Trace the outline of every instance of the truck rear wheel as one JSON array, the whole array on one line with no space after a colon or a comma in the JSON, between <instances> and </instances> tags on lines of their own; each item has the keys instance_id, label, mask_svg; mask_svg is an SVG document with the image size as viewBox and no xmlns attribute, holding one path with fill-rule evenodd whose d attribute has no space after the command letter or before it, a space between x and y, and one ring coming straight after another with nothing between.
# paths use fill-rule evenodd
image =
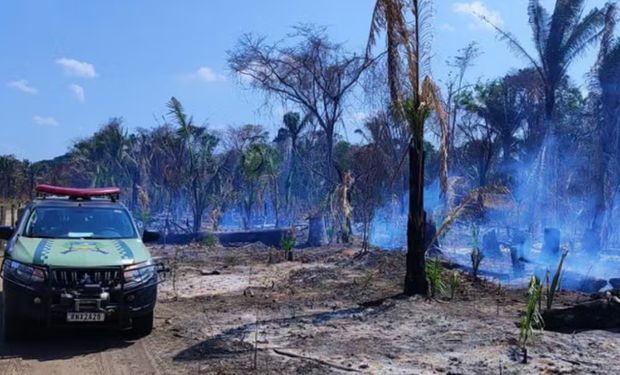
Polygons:
<instances>
[{"instance_id":1,"label":"truck rear wheel","mask_svg":"<svg viewBox=\"0 0 620 375\"><path fill-rule=\"evenodd\" d=\"M143 316L137 317L132 319L132 324L131 335L136 338L144 337L148 335L152 332L154 319L154 313L150 312L149 314Z\"/></svg>"}]
</instances>

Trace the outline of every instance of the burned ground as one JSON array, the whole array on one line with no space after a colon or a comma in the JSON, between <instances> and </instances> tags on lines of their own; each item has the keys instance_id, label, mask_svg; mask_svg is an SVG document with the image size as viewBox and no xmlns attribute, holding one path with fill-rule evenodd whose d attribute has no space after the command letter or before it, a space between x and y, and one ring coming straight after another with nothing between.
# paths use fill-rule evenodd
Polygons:
<instances>
[{"instance_id":1,"label":"burned ground","mask_svg":"<svg viewBox=\"0 0 620 375\"><path fill-rule=\"evenodd\" d=\"M453 301L443 295L435 299L405 298L399 295L404 269L404 253L375 251L361 257L355 248L337 247L298 250L296 256L300 261L284 262L281 252L258 246L208 249L186 246L155 250L165 257L177 272L175 289L170 278L162 286L156 313L156 327L151 335L136 342L122 340L116 334L59 332L15 346L1 345L0 373L19 373L26 370L32 373L146 373L265 374L384 373L405 374L428 373L479 374L544 373L617 373L620 369L616 360L620 350L620 336L617 332L591 331L572 334L545 332L536 335L529 352L530 364L522 365L516 343L518 332L517 322L526 302L525 290L505 288L493 283L475 282L467 275L459 275L460 285ZM588 300L589 296L577 293L561 292L556 304L560 306Z\"/></svg>"}]
</instances>

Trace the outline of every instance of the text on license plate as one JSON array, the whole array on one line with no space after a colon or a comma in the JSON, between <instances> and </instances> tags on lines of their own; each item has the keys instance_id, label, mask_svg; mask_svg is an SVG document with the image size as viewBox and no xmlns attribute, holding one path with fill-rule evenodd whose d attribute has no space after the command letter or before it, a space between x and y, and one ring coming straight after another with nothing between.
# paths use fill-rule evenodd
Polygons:
<instances>
[{"instance_id":1,"label":"text on license plate","mask_svg":"<svg viewBox=\"0 0 620 375\"><path fill-rule=\"evenodd\" d=\"M101 322L105 320L105 313L93 312L67 312L67 322Z\"/></svg>"}]
</instances>

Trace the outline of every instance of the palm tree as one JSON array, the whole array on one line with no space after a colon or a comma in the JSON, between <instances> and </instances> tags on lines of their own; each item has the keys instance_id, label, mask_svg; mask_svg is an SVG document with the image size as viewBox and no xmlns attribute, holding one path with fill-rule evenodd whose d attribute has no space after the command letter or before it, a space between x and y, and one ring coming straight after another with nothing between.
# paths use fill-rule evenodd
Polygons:
<instances>
[{"instance_id":1,"label":"palm tree","mask_svg":"<svg viewBox=\"0 0 620 375\"><path fill-rule=\"evenodd\" d=\"M520 99L520 94L517 87L512 86L508 80L509 76L503 79L491 81L485 84L480 83L475 85L472 91L466 91L459 97L459 104L469 111L475 113L484 120L496 136L502 148L503 156L503 167L505 173L514 161L513 154L515 147L516 139L515 135L521 127L525 114L521 106Z\"/></svg>"},{"instance_id":2,"label":"palm tree","mask_svg":"<svg viewBox=\"0 0 620 375\"><path fill-rule=\"evenodd\" d=\"M543 189L542 202L546 204L556 200L553 195L554 186L558 183L556 174L557 151L555 115L556 99L559 89L567 76L567 71L573 61L589 47L599 39L603 31L602 27L605 21L603 12L597 8L593 9L583 17L584 0L556 0L553 14L549 15L548 11L541 5L539 0L530 0L528 8L529 21L533 34L533 39L536 55L530 54L514 36L498 27L483 16L479 16L496 29L500 37L507 42L516 53L530 62L540 77L544 87L545 105L545 115L544 140L539 155L536 175L543 179L534 183ZM532 202L534 206L542 206L534 198ZM557 215L557 208L554 202L552 211Z\"/></svg>"},{"instance_id":3,"label":"palm tree","mask_svg":"<svg viewBox=\"0 0 620 375\"><path fill-rule=\"evenodd\" d=\"M590 247L589 251L595 252L600 249L603 241L606 237L603 232L611 222L609 215L617 196L620 192L617 187L620 183L620 95L618 89L620 85L620 38L614 38L616 19L617 4L609 4L606 11L606 21L598 58L594 71L597 79L595 83L596 110L601 115L595 118L597 122L595 140L596 144L593 189L595 205L594 217L589 229L588 237L584 238L584 247Z\"/></svg>"},{"instance_id":4,"label":"palm tree","mask_svg":"<svg viewBox=\"0 0 620 375\"><path fill-rule=\"evenodd\" d=\"M82 140L78 142L73 146L72 155L73 159L72 166L79 174L90 173L90 186L97 186L110 185L123 187L128 186L129 176L130 169L134 167L135 163L130 152L130 140L125 129L122 127L122 119L113 118L91 137ZM82 184L78 180L77 184Z\"/></svg>"},{"instance_id":5,"label":"palm tree","mask_svg":"<svg viewBox=\"0 0 620 375\"><path fill-rule=\"evenodd\" d=\"M193 118L187 115L182 105L176 98L172 97L168 103L170 119L177 124L176 137L177 141L173 143L176 152L172 159L177 159L176 168L180 170L179 175L182 188L187 196L193 216L192 233L199 233L202 225L203 214L209 205L211 196L217 189L216 182L218 181L215 177L220 173L221 169L214 156L214 152L219 142L219 138L207 132L205 127L194 125Z\"/></svg>"},{"instance_id":6,"label":"palm tree","mask_svg":"<svg viewBox=\"0 0 620 375\"><path fill-rule=\"evenodd\" d=\"M428 26L424 21L429 19L425 7L430 2L422 0L377 0L373 13L367 48L368 57L382 30L386 35L387 51L388 83L391 100L396 113L407 123L411 138L408 148L409 162L409 212L407 228L407 254L404 293L408 295L420 294L425 296L428 292L428 283L425 270L425 231L426 215L424 209L424 142L425 122L434 110L444 129L447 125L447 117L439 96L437 87L431 77L422 71L427 54L424 29Z\"/></svg>"},{"instance_id":7,"label":"palm tree","mask_svg":"<svg viewBox=\"0 0 620 375\"><path fill-rule=\"evenodd\" d=\"M307 113L302 120L300 113L294 112L288 112L283 117L283 122L288 133L291 139L291 157L285 184L285 195L287 215L289 220L291 219L292 199L293 187L295 183L295 176L297 172L298 151L298 140L305 126L310 122L311 116Z\"/></svg>"}]
</instances>

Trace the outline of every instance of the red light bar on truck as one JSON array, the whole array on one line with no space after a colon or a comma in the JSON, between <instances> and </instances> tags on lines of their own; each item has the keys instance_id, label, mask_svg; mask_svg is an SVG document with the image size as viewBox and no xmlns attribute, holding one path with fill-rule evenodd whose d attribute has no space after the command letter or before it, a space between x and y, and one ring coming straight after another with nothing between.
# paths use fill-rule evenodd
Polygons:
<instances>
[{"instance_id":1,"label":"red light bar on truck","mask_svg":"<svg viewBox=\"0 0 620 375\"><path fill-rule=\"evenodd\" d=\"M95 197L106 197L114 201L118 200L120 195L120 189L116 187L94 188L78 188L62 187L42 184L36 186L35 191L42 197L52 196L61 197L67 197L77 199L89 199Z\"/></svg>"}]
</instances>

